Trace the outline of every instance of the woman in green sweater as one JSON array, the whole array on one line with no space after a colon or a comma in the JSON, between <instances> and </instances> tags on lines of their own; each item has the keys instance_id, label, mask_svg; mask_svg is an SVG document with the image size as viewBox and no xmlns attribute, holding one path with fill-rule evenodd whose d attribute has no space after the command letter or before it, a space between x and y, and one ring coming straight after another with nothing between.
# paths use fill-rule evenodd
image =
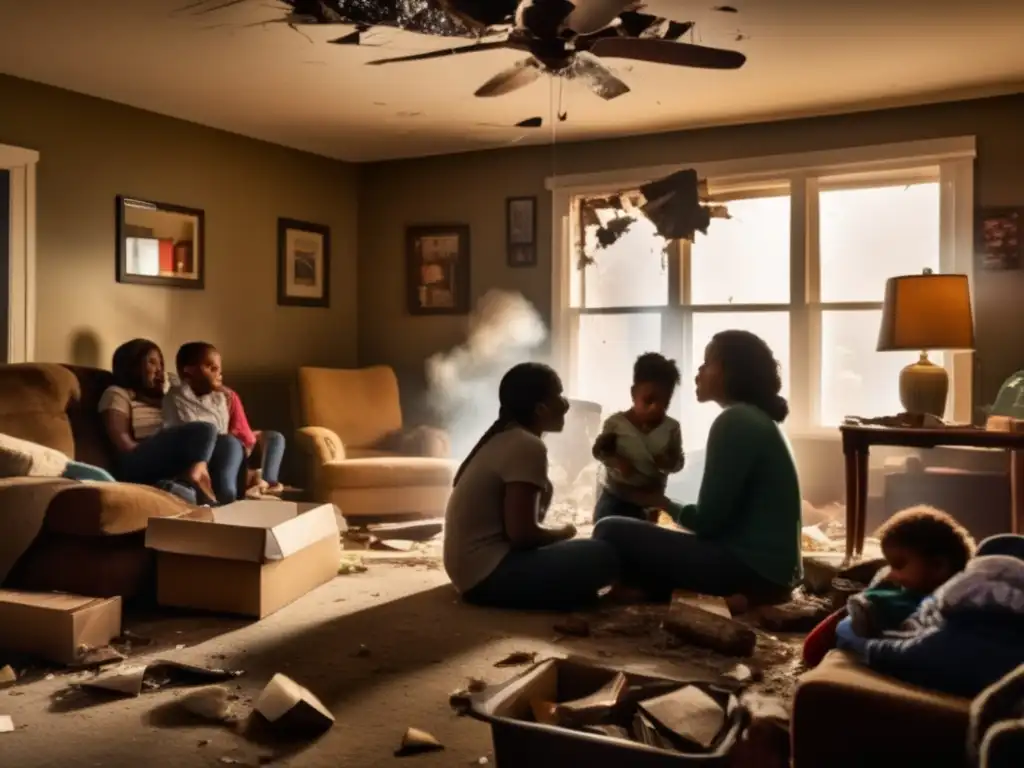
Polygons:
<instances>
[{"instance_id":1,"label":"woman in green sweater","mask_svg":"<svg viewBox=\"0 0 1024 768\"><path fill-rule=\"evenodd\" d=\"M677 588L718 596L743 595L759 603L787 593L802 576L800 553L801 521L801 495L791 448L779 425L788 416L788 403L779 394L781 387L778 364L766 342L747 331L729 330L715 335L705 351L705 359L696 377L696 394L698 402L716 402L724 409L711 426L706 449L706 464L696 505L669 502L667 510L688 533L629 518L611 517L599 521L592 536L612 545L619 554L624 580L656 599L665 599Z\"/></svg>"}]
</instances>

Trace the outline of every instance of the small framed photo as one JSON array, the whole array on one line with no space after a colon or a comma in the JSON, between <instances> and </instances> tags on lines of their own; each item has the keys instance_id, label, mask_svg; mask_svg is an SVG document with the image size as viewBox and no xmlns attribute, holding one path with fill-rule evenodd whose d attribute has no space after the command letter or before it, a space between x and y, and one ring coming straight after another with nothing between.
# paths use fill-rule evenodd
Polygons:
<instances>
[{"instance_id":1,"label":"small framed photo","mask_svg":"<svg viewBox=\"0 0 1024 768\"><path fill-rule=\"evenodd\" d=\"M1024 252L1024 208L996 207L998 208L982 208L976 212L976 250L981 269L996 271L1020 269Z\"/></svg>"},{"instance_id":2,"label":"small framed photo","mask_svg":"<svg viewBox=\"0 0 1024 768\"><path fill-rule=\"evenodd\" d=\"M532 267L537 265L536 240L537 231L536 214L537 197L511 197L506 200L507 236L507 264L511 267Z\"/></svg>"},{"instance_id":3,"label":"small framed photo","mask_svg":"<svg viewBox=\"0 0 1024 768\"><path fill-rule=\"evenodd\" d=\"M330 304L330 231L327 226L279 217L278 222L278 305L328 308Z\"/></svg>"},{"instance_id":4,"label":"small framed photo","mask_svg":"<svg viewBox=\"0 0 1024 768\"><path fill-rule=\"evenodd\" d=\"M406 231L407 297L407 309L411 315L450 315L469 314L470 307L470 230L468 225L452 225L409 226Z\"/></svg>"}]
</instances>

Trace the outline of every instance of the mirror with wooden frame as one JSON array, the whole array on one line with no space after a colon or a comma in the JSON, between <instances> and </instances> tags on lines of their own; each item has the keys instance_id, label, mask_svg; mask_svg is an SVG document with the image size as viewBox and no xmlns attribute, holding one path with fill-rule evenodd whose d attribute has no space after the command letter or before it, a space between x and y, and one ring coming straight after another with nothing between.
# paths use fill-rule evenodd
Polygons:
<instances>
[{"instance_id":1,"label":"mirror with wooden frame","mask_svg":"<svg viewBox=\"0 0 1024 768\"><path fill-rule=\"evenodd\" d=\"M116 273L118 282L125 283L197 289L204 289L204 214L203 210L118 195L116 225L117 253Z\"/></svg>"}]
</instances>

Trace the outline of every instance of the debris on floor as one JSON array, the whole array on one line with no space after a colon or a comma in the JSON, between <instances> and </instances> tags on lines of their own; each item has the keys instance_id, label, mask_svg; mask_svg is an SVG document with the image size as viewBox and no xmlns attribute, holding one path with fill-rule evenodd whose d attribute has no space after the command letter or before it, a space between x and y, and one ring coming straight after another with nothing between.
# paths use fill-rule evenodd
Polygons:
<instances>
[{"instance_id":1,"label":"debris on floor","mask_svg":"<svg viewBox=\"0 0 1024 768\"><path fill-rule=\"evenodd\" d=\"M793 600L784 604L759 608L759 619L762 627L774 632L808 632L834 611L830 600L809 595L797 589Z\"/></svg>"},{"instance_id":2,"label":"debris on floor","mask_svg":"<svg viewBox=\"0 0 1024 768\"><path fill-rule=\"evenodd\" d=\"M399 747L394 753L396 757L403 757L443 750L445 748L438 739L428 732L411 727L405 733Z\"/></svg>"},{"instance_id":3,"label":"debris on floor","mask_svg":"<svg viewBox=\"0 0 1024 768\"><path fill-rule=\"evenodd\" d=\"M719 703L707 693L696 686L691 685L640 703L638 707L648 720L674 733L685 741L696 744L702 750L708 750L721 732L726 723L726 714Z\"/></svg>"},{"instance_id":4,"label":"debris on floor","mask_svg":"<svg viewBox=\"0 0 1024 768\"><path fill-rule=\"evenodd\" d=\"M279 673L273 676L260 695L255 706L256 711L277 730L286 735L297 737L316 736L334 726L335 719L333 715L314 694L286 676Z\"/></svg>"},{"instance_id":5,"label":"debris on floor","mask_svg":"<svg viewBox=\"0 0 1024 768\"><path fill-rule=\"evenodd\" d=\"M126 655L109 645L96 648L84 646L79 647L76 661L68 665L68 669L77 670L92 669L126 660Z\"/></svg>"},{"instance_id":6,"label":"debris on floor","mask_svg":"<svg viewBox=\"0 0 1024 768\"><path fill-rule=\"evenodd\" d=\"M664 629L681 640L695 644L731 656L752 656L756 645L757 636L751 628L733 619L723 599L694 595L690 593L676 592L663 622Z\"/></svg>"},{"instance_id":7,"label":"debris on floor","mask_svg":"<svg viewBox=\"0 0 1024 768\"><path fill-rule=\"evenodd\" d=\"M179 705L188 712L200 718L215 722L227 722L237 719L234 702L238 699L223 686L209 686L190 693L179 700Z\"/></svg>"},{"instance_id":8,"label":"debris on floor","mask_svg":"<svg viewBox=\"0 0 1024 768\"><path fill-rule=\"evenodd\" d=\"M590 625L588 621L581 617L571 616L555 624L553 628L555 632L561 635L575 637L588 637L590 634Z\"/></svg>"},{"instance_id":9,"label":"debris on floor","mask_svg":"<svg viewBox=\"0 0 1024 768\"><path fill-rule=\"evenodd\" d=\"M15 728L12 717L7 715L0 715L0 733L6 733L13 732Z\"/></svg>"},{"instance_id":10,"label":"debris on floor","mask_svg":"<svg viewBox=\"0 0 1024 768\"><path fill-rule=\"evenodd\" d=\"M79 683L80 688L112 693L128 697L138 697L144 690L154 690L170 686L181 686L207 684L229 680L242 675L241 671L234 670L212 669L165 660L159 660L147 665L129 665L116 668Z\"/></svg>"},{"instance_id":11,"label":"debris on floor","mask_svg":"<svg viewBox=\"0 0 1024 768\"><path fill-rule=\"evenodd\" d=\"M505 668L510 667L523 666L534 663L537 656L537 652L516 651L495 663L493 667L500 668Z\"/></svg>"},{"instance_id":12,"label":"debris on floor","mask_svg":"<svg viewBox=\"0 0 1024 768\"><path fill-rule=\"evenodd\" d=\"M338 569L338 575L349 575L359 573L363 573L367 571L367 567L363 562L362 558L356 555L346 554L342 556Z\"/></svg>"},{"instance_id":13,"label":"debris on floor","mask_svg":"<svg viewBox=\"0 0 1024 768\"><path fill-rule=\"evenodd\" d=\"M9 664L0 669L0 689L15 684L18 679L17 673L14 670Z\"/></svg>"},{"instance_id":14,"label":"debris on floor","mask_svg":"<svg viewBox=\"0 0 1024 768\"><path fill-rule=\"evenodd\" d=\"M354 653L353 656L357 658L367 658L371 656L371 651L369 647L364 644L360 644L358 648Z\"/></svg>"}]
</instances>

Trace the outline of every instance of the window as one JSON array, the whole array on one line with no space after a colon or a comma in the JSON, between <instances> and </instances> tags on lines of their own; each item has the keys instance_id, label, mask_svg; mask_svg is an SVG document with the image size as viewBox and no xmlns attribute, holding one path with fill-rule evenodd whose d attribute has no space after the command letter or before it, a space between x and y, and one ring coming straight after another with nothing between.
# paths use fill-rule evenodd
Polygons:
<instances>
[{"instance_id":1,"label":"window","mask_svg":"<svg viewBox=\"0 0 1024 768\"><path fill-rule=\"evenodd\" d=\"M791 399L790 427L799 430L834 427L848 415L877 416L899 412L898 373L916 354L875 351L884 289L888 277L933 270L971 274L973 140L954 140L914 160L913 146L906 157L884 157L899 147L860 149L863 165L838 160L835 152L776 159L781 170L774 178L760 161L757 173L744 178L741 162L698 168L716 201L726 205L731 218L712 220L707 236L698 234L695 243L665 243L647 220L639 219L611 246L600 248L594 231L578 232L581 201L629 188L612 184L577 194L569 184L555 195L556 213L566 225L561 273L556 263L555 283L554 350L569 367L569 395L601 404L604 414L628 407L633 360L644 351L658 351L678 361L683 381L672 411L685 421L685 440L690 449L702 446L718 408L696 403L693 380L708 341L721 330L742 329L757 333L769 344L780 364L783 395ZM970 414L970 384L961 377L951 382L953 414ZM930 352L930 357L952 372L954 355ZM568 246L582 234L583 258Z\"/></svg>"}]
</instances>

